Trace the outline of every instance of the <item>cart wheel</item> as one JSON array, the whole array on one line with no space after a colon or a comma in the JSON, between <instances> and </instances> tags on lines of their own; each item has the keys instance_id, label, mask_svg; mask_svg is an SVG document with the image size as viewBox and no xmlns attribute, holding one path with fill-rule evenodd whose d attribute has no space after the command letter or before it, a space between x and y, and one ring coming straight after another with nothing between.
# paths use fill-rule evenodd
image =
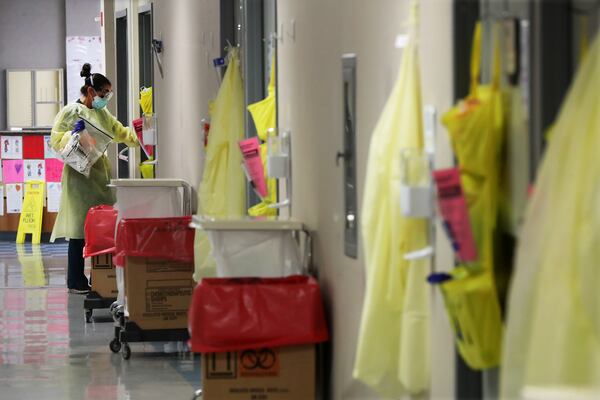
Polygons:
<instances>
[{"instance_id":1,"label":"cart wheel","mask_svg":"<svg viewBox=\"0 0 600 400\"><path fill-rule=\"evenodd\" d=\"M123 344L122 353L122 358L125 360L129 360L131 356L131 350L128 344Z\"/></svg>"},{"instance_id":2,"label":"cart wheel","mask_svg":"<svg viewBox=\"0 0 600 400\"><path fill-rule=\"evenodd\" d=\"M85 312L85 317L86 323L91 323L92 321L93 310L91 309L87 309Z\"/></svg>"},{"instance_id":3,"label":"cart wheel","mask_svg":"<svg viewBox=\"0 0 600 400\"><path fill-rule=\"evenodd\" d=\"M118 353L121 349L121 342L116 338L114 338L109 344L109 346L110 350L114 353Z\"/></svg>"}]
</instances>

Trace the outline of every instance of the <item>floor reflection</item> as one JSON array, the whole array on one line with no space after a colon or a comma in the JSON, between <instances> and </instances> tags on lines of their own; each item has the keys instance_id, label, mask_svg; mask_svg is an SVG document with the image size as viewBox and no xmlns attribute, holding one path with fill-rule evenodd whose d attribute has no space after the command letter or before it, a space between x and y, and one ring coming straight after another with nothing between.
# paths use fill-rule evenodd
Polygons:
<instances>
[{"instance_id":1,"label":"floor reflection","mask_svg":"<svg viewBox=\"0 0 600 400\"><path fill-rule=\"evenodd\" d=\"M5 289L0 291L0 341L0 364L32 364L37 365L64 364L69 350L69 321L67 309L67 293L62 289Z\"/></svg>"},{"instance_id":2,"label":"floor reflection","mask_svg":"<svg viewBox=\"0 0 600 400\"><path fill-rule=\"evenodd\" d=\"M18 399L135 400L140 399L189 398L200 383L199 359L184 351L182 344L172 343L156 343L132 344L133 357L127 361L109 351L108 344L112 337L114 328L111 320L107 310L95 310L98 320L89 324L84 323L83 296L68 294L65 286L67 244L31 246L0 242L0 399Z\"/></svg>"},{"instance_id":3,"label":"floor reflection","mask_svg":"<svg viewBox=\"0 0 600 400\"><path fill-rule=\"evenodd\" d=\"M44 243L39 245L25 244L18 245L13 242L0 242L0 288L46 287L64 287L66 283L66 278L65 274L66 266L66 256L68 247L68 243L62 243L52 244Z\"/></svg>"}]
</instances>

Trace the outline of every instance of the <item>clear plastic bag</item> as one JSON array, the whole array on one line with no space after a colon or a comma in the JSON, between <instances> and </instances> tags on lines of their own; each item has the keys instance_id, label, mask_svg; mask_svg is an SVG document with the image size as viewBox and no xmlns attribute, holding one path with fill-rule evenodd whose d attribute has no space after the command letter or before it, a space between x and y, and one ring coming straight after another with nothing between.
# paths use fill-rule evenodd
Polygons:
<instances>
[{"instance_id":1,"label":"clear plastic bag","mask_svg":"<svg viewBox=\"0 0 600 400\"><path fill-rule=\"evenodd\" d=\"M88 121L84 120L86 129L77 133L72 134L64 148L61 150L60 155L64 162L78 172L89 178L91 168L106 151L113 138L110 134L92 124Z\"/></svg>"}]
</instances>

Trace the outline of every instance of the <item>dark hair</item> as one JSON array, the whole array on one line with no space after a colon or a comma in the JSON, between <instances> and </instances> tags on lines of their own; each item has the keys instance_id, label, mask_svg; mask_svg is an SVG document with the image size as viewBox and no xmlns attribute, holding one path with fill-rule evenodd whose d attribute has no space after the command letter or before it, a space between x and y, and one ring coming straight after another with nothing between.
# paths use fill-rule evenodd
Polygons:
<instances>
[{"instance_id":1,"label":"dark hair","mask_svg":"<svg viewBox=\"0 0 600 400\"><path fill-rule=\"evenodd\" d=\"M89 63L85 63L82 67L80 74L80 76L85 78L84 83L80 90L82 95L87 95L87 88L91 87L98 92L102 90L106 85L111 85L111 82L103 75L99 73L91 74L91 66Z\"/></svg>"}]
</instances>

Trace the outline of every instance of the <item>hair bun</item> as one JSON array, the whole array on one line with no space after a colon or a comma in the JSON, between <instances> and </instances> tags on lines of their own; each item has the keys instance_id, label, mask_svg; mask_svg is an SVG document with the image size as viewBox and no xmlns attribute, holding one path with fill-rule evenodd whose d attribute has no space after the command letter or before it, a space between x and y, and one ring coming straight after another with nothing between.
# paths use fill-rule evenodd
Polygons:
<instances>
[{"instance_id":1,"label":"hair bun","mask_svg":"<svg viewBox=\"0 0 600 400\"><path fill-rule=\"evenodd\" d=\"M82 67L80 74L81 77L87 78L91 76L91 66L89 63L85 63Z\"/></svg>"}]
</instances>

